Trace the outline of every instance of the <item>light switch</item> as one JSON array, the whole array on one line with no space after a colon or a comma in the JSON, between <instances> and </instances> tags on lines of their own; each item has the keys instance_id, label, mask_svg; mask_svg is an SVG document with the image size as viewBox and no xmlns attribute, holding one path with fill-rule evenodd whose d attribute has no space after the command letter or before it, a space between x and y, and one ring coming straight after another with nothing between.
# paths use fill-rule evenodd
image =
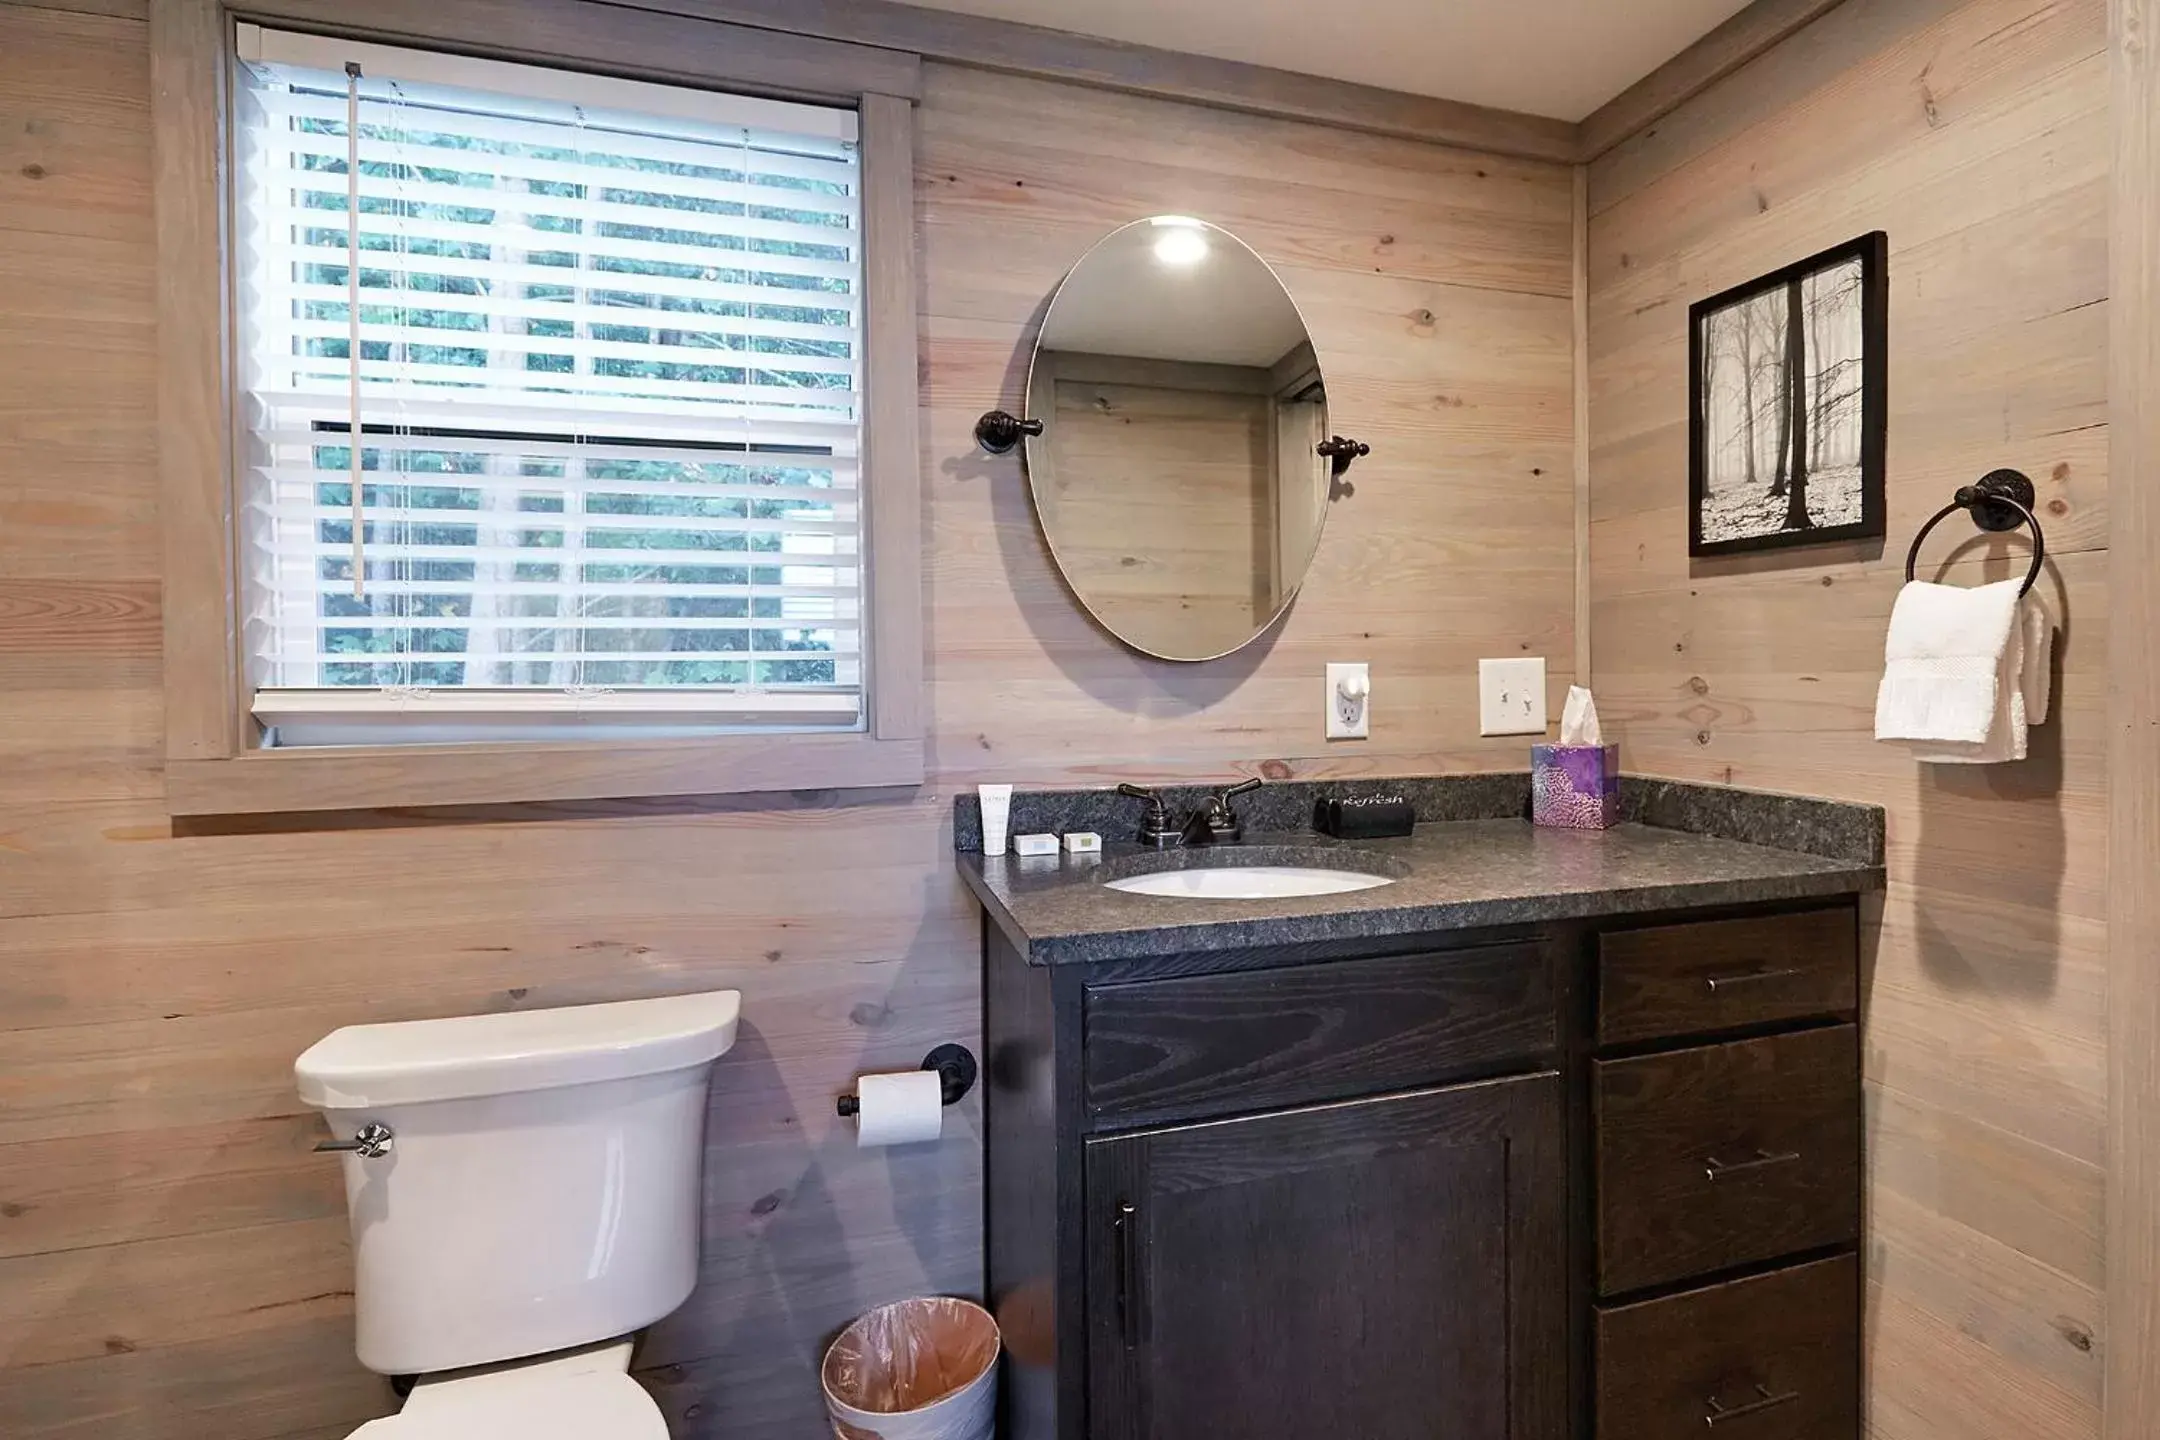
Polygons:
<instances>
[{"instance_id":1,"label":"light switch","mask_svg":"<svg viewBox=\"0 0 2160 1440\"><path fill-rule=\"evenodd\" d=\"M1363 663L1329 663L1326 668L1326 709L1325 734L1328 739L1360 739L1370 737L1370 690L1369 667Z\"/></svg>"},{"instance_id":2,"label":"light switch","mask_svg":"<svg viewBox=\"0 0 2160 1440\"><path fill-rule=\"evenodd\" d=\"M1547 727L1546 668L1543 657L1486 659L1479 661L1481 735L1489 736L1527 734L1544 735Z\"/></svg>"}]
</instances>

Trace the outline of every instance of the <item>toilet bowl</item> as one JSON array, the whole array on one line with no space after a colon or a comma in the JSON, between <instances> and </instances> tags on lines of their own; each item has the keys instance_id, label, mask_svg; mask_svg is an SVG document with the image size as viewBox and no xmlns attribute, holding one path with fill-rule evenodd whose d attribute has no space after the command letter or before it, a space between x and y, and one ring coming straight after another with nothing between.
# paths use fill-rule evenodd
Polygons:
<instances>
[{"instance_id":1,"label":"toilet bowl","mask_svg":"<svg viewBox=\"0 0 2160 1440\"><path fill-rule=\"evenodd\" d=\"M687 1300L698 1274L705 1114L711 1069L735 1038L741 995L728 991L620 1003L343 1028L314 1045L294 1064L300 1098L323 1111L341 1151L355 1259L356 1354L379 1374L420 1376L399 1415L361 1427L357 1440L667 1440L660 1409L629 1375L631 1337Z\"/></svg>"}]
</instances>

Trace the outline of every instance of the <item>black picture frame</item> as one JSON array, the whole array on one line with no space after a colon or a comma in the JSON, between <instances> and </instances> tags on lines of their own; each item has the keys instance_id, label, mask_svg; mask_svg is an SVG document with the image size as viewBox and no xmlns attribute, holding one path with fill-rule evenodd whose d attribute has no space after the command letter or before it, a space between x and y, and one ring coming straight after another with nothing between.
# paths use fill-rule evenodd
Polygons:
<instances>
[{"instance_id":1,"label":"black picture frame","mask_svg":"<svg viewBox=\"0 0 2160 1440\"><path fill-rule=\"evenodd\" d=\"M1888 236L1877 231L1823 251L1692 305L1689 311L1689 555L1698 558L1884 537L1887 532L1886 496L1888 312ZM1705 508L1711 497L1710 421L1706 411L1706 336L1713 317L1825 271L1848 265L1856 259L1860 264L1861 345L1858 425L1859 519L1846 523L1786 528L1725 538L1705 538ZM1782 453L1777 462L1781 471L1786 462Z\"/></svg>"}]
</instances>

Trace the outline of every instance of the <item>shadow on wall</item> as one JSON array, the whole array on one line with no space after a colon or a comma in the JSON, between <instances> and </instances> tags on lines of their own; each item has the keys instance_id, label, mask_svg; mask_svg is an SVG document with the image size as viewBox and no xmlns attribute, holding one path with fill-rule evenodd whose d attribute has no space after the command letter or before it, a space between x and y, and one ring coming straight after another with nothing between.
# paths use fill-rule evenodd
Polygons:
<instances>
[{"instance_id":1,"label":"shadow on wall","mask_svg":"<svg viewBox=\"0 0 2160 1440\"><path fill-rule=\"evenodd\" d=\"M2021 762L1978 766L1936 765L1920 767L1918 798L1919 827L1911 880L1916 891L1915 942L1922 973L1951 994L1975 992L2034 1000L2052 997L2059 983L2060 897L2067 864L2067 839L2062 807L2064 772L2064 658L2075 638L2066 585L2051 559L2032 592L2044 603L2056 629L2051 658L2052 705L2048 721L2031 730L2028 758ZM1943 925L1944 908L1969 903L1981 907L2014 904L2027 929L2008 944L1977 950L1970 944L1972 925L1956 930ZM1987 550L1982 570L1988 583L2022 576L2030 562L2030 552L1984 536L1970 537L1942 564L1946 567ZM2016 825L2002 824L2004 805L2017 807Z\"/></svg>"},{"instance_id":2,"label":"shadow on wall","mask_svg":"<svg viewBox=\"0 0 2160 1440\"><path fill-rule=\"evenodd\" d=\"M770 1046L755 1021L754 999L746 992L744 1016L732 1048L715 1069L706 1120L702 1250L697 1288L680 1309L645 1332L636 1355L637 1373L667 1415L672 1435L698 1435L716 1427L729 1388L727 1370L762 1339L790 1333L785 1294L765 1253L764 1238L782 1207L794 1202L785 1222L807 1245L845 1254L845 1239L838 1216L818 1181L810 1144L798 1136L768 1137L754 1121L767 1107L751 1099L754 1095L784 1096L788 1090ZM741 1193L754 1167L729 1162L752 1148L763 1152L754 1168L760 1178L784 1171L803 1176L793 1187L750 1198ZM781 1124L795 1128L799 1118L790 1112ZM720 1216L737 1218L734 1226L714 1224Z\"/></svg>"},{"instance_id":3,"label":"shadow on wall","mask_svg":"<svg viewBox=\"0 0 2160 1440\"><path fill-rule=\"evenodd\" d=\"M1006 456L990 456L971 444L963 453L944 457L937 468L945 481L988 486L996 538L1013 603L1045 653L1075 686L1109 709L1152 718L1179 719L1203 713L1239 690L1264 664L1284 626L1284 617L1231 657L1199 665L1157 660L1130 649L1091 617L1056 566L1041 532L1018 449ZM1046 295L1029 317L1019 345L1008 359L996 397L981 397L981 409L1023 410L1035 340L1051 301ZM1075 647L1072 642L1074 624L1085 625L1099 642L1091 648ZM1043 589L1036 578L1046 573L1055 577L1055 589ZM940 653L933 619L929 653Z\"/></svg>"},{"instance_id":4,"label":"shadow on wall","mask_svg":"<svg viewBox=\"0 0 2160 1440\"><path fill-rule=\"evenodd\" d=\"M853 1125L835 1117L833 1103L859 1072L911 1068L935 1043L952 1038L980 1052L974 1021L965 1034L934 1034L909 1017L948 1013L938 989L975 983L975 965L956 966L946 949L918 936L882 999L860 1001L847 1019L863 1033L858 1054L822 1056L806 1068L805 1035L766 1036L755 1025L755 992L745 986L745 1017L734 1047L716 1069L707 1120L703 1253L698 1287L683 1307L646 1333L637 1357L638 1372L679 1438L826 1431L818 1368L826 1347L845 1325L874 1305L928 1293L961 1293L980 1299L979 1219L980 1091L946 1111L943 1135L934 1143L859 1152Z\"/></svg>"}]
</instances>

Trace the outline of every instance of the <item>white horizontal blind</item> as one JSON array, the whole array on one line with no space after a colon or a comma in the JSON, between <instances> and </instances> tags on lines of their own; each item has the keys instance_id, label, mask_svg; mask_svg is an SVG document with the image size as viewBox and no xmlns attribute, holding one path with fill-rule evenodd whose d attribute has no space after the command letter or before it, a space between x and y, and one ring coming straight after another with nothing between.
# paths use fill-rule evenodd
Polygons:
<instances>
[{"instance_id":1,"label":"white horizontal blind","mask_svg":"<svg viewBox=\"0 0 2160 1440\"><path fill-rule=\"evenodd\" d=\"M430 739L533 734L536 714L576 727L658 724L663 730L860 726L862 710L862 514L858 490L862 353L860 177L853 112L683 91L248 29L237 170L245 389L244 624L260 716L283 743L342 743L425 729ZM362 523L356 548L351 474L349 219L358 226ZM348 59L358 62L358 178L348 170Z\"/></svg>"}]
</instances>

